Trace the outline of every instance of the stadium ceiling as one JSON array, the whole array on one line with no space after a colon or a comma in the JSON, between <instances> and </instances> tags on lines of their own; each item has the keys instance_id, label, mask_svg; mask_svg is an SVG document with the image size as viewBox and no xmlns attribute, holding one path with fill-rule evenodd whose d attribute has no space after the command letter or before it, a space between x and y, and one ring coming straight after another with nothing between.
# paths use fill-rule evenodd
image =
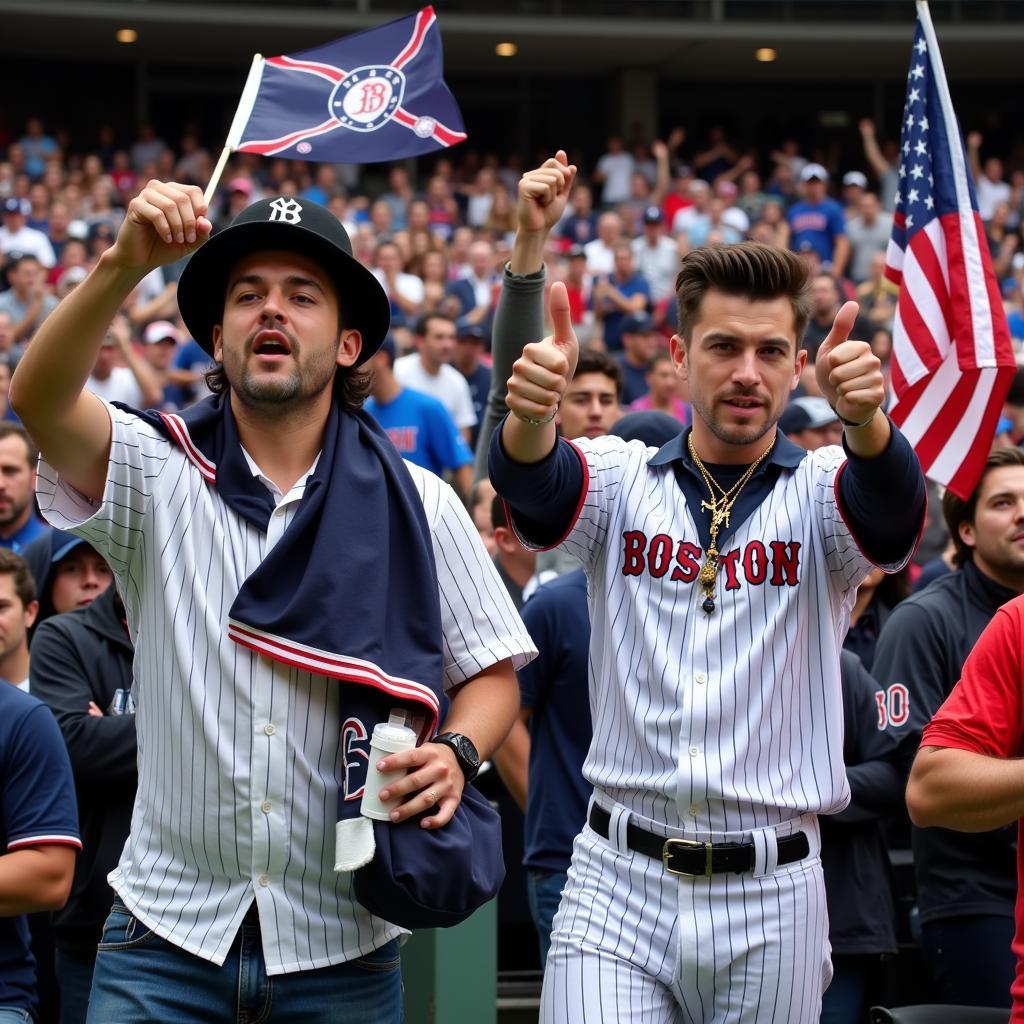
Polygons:
<instances>
[{"instance_id":1,"label":"stadium ceiling","mask_svg":"<svg viewBox=\"0 0 1024 1024\"><path fill-rule=\"evenodd\" d=\"M684 19L464 13L445 9L444 0L436 3L444 40L446 74L496 77L606 75L629 69L648 69L665 78L708 81L758 81L899 79L905 76L913 32L913 7L908 1L906 24L727 21ZM0 53L26 57L228 67L236 65L243 80L252 54L292 52L387 21L419 6L414 0L404 9L366 11L366 2L345 9L327 4L236 2L104 2L100 0L0 0ZM1021 80L1024 18L998 23L936 25L950 78L1009 83ZM762 46L776 49L779 58L771 64L756 63L753 52ZM519 51L513 59L495 56L497 42L515 41ZM138 41L128 46L115 41L115 31L128 27L137 30Z\"/></svg>"}]
</instances>

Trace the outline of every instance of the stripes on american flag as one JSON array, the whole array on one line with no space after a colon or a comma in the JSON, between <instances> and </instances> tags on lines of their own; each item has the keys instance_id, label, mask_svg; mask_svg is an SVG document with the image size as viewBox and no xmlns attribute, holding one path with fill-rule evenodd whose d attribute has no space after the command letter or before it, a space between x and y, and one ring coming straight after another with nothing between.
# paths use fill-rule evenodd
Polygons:
<instances>
[{"instance_id":1,"label":"stripes on american flag","mask_svg":"<svg viewBox=\"0 0 1024 1024\"><path fill-rule=\"evenodd\" d=\"M886 256L886 276L900 287L893 332L892 383L895 398L890 415L915 448L926 474L965 500L978 482L1016 364L977 202L927 3L917 0L918 16L901 131L901 153L893 230Z\"/></svg>"}]
</instances>

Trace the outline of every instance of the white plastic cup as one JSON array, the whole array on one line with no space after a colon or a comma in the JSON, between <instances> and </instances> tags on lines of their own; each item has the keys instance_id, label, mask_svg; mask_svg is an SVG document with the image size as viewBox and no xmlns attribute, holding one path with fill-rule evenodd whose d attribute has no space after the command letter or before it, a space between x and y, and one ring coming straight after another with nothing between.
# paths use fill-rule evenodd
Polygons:
<instances>
[{"instance_id":1,"label":"white plastic cup","mask_svg":"<svg viewBox=\"0 0 1024 1024\"><path fill-rule=\"evenodd\" d=\"M401 779L409 772L406 768L384 773L376 769L377 762L387 755L414 747L416 743L416 733L404 724L406 720L404 711L392 711L387 722L376 725L372 734L368 768L360 810L363 816L380 821L390 821L390 813L401 801L402 797L394 797L385 803L380 800L380 791Z\"/></svg>"}]
</instances>

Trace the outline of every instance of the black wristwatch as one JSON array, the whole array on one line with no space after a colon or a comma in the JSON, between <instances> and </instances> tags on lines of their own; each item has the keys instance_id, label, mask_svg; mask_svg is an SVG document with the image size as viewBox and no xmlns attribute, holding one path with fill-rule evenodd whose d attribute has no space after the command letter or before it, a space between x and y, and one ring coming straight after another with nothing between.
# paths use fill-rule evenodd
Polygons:
<instances>
[{"instance_id":1,"label":"black wristwatch","mask_svg":"<svg viewBox=\"0 0 1024 1024\"><path fill-rule=\"evenodd\" d=\"M470 739L463 734L452 732L447 732L435 736L430 742L443 744L452 750L464 775L466 782L471 782L478 774L481 762L477 749Z\"/></svg>"}]
</instances>

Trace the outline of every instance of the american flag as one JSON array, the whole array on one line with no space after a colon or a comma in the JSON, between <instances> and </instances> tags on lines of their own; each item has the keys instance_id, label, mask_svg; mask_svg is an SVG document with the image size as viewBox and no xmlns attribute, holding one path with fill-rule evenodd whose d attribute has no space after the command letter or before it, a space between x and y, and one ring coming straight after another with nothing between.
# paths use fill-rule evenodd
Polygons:
<instances>
[{"instance_id":1,"label":"american flag","mask_svg":"<svg viewBox=\"0 0 1024 1024\"><path fill-rule=\"evenodd\" d=\"M1016 364L965 153L927 4L920 0L901 131L901 150L893 232L886 254L886 276L900 287L894 330L891 370L895 400L889 414L914 446L926 474L966 500L980 477Z\"/></svg>"}]
</instances>

